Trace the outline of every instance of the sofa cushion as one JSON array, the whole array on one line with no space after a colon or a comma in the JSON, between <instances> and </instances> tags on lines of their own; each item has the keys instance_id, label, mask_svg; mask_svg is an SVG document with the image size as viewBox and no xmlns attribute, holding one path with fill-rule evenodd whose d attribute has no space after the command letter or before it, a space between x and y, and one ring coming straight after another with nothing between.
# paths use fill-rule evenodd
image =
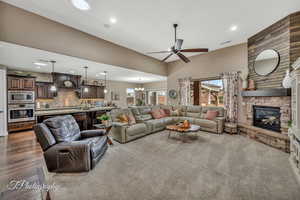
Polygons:
<instances>
[{"instance_id":1,"label":"sofa cushion","mask_svg":"<svg viewBox=\"0 0 300 200\"><path fill-rule=\"evenodd\" d=\"M150 128L151 126L152 131L157 129L164 128L166 124L166 120L163 118L159 119L155 119L147 121L146 123Z\"/></svg>"},{"instance_id":2,"label":"sofa cushion","mask_svg":"<svg viewBox=\"0 0 300 200\"><path fill-rule=\"evenodd\" d=\"M148 106L140 106L142 107L138 107L139 113L141 115L147 114L151 114L151 112L152 108Z\"/></svg>"},{"instance_id":3,"label":"sofa cushion","mask_svg":"<svg viewBox=\"0 0 300 200\"><path fill-rule=\"evenodd\" d=\"M212 128L216 128L217 126L217 122L215 121L204 119L194 119L193 123L196 123L194 124L201 126L199 127Z\"/></svg>"},{"instance_id":4,"label":"sofa cushion","mask_svg":"<svg viewBox=\"0 0 300 200\"><path fill-rule=\"evenodd\" d=\"M125 130L126 134L130 135L131 136L137 135L144 134L147 132L147 128L145 123L138 123L127 127Z\"/></svg>"},{"instance_id":5,"label":"sofa cushion","mask_svg":"<svg viewBox=\"0 0 300 200\"><path fill-rule=\"evenodd\" d=\"M142 123L149 120L153 119L151 114L146 114L144 115L139 115L135 116L136 122L138 123Z\"/></svg>"},{"instance_id":6,"label":"sofa cushion","mask_svg":"<svg viewBox=\"0 0 300 200\"><path fill-rule=\"evenodd\" d=\"M200 113L186 112L185 116L188 117L197 118L201 118L201 113Z\"/></svg>"},{"instance_id":7,"label":"sofa cushion","mask_svg":"<svg viewBox=\"0 0 300 200\"><path fill-rule=\"evenodd\" d=\"M45 123L55 138L57 142L67 142L74 141L80 138L80 130L78 125L73 116L69 115L64 115L66 116L60 116L52 118L50 118L44 121L44 125Z\"/></svg>"},{"instance_id":8,"label":"sofa cushion","mask_svg":"<svg viewBox=\"0 0 300 200\"><path fill-rule=\"evenodd\" d=\"M185 116L190 117L197 118L201 118L201 114L202 108L201 106L187 106L186 109Z\"/></svg>"},{"instance_id":9,"label":"sofa cushion","mask_svg":"<svg viewBox=\"0 0 300 200\"><path fill-rule=\"evenodd\" d=\"M172 117L165 117L164 120L165 125L168 125L176 123L175 122L174 118Z\"/></svg>"}]
</instances>

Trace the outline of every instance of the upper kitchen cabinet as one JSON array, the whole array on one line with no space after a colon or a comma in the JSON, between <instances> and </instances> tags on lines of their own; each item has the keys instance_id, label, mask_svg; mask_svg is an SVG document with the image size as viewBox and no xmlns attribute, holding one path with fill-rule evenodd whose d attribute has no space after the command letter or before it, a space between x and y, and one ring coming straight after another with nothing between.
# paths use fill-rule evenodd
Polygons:
<instances>
[{"instance_id":1,"label":"upper kitchen cabinet","mask_svg":"<svg viewBox=\"0 0 300 200\"><path fill-rule=\"evenodd\" d=\"M79 75L73 75L61 73L52 73L53 77L53 81L59 89L60 88L79 89L80 87L81 76Z\"/></svg>"},{"instance_id":2,"label":"upper kitchen cabinet","mask_svg":"<svg viewBox=\"0 0 300 200\"><path fill-rule=\"evenodd\" d=\"M81 99L103 99L105 97L104 92L104 86L97 86L90 85L86 86L82 86L81 91L80 89L80 94L79 94ZM88 87L86 88L88 88L88 92L84 92L84 88Z\"/></svg>"},{"instance_id":3,"label":"upper kitchen cabinet","mask_svg":"<svg viewBox=\"0 0 300 200\"><path fill-rule=\"evenodd\" d=\"M57 94L56 92L52 92L51 93L50 88L52 84L53 83L47 82L36 82L36 98L39 99L53 99Z\"/></svg>"},{"instance_id":4,"label":"upper kitchen cabinet","mask_svg":"<svg viewBox=\"0 0 300 200\"><path fill-rule=\"evenodd\" d=\"M23 90L34 91L35 89L35 78L33 77L28 77L12 75L7 76L8 90Z\"/></svg>"}]
</instances>

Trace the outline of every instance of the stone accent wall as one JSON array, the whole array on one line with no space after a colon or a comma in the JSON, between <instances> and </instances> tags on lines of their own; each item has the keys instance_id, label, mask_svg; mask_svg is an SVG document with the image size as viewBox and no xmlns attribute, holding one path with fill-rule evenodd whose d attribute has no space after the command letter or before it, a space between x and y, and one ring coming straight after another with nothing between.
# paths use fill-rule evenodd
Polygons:
<instances>
[{"instance_id":1,"label":"stone accent wall","mask_svg":"<svg viewBox=\"0 0 300 200\"><path fill-rule=\"evenodd\" d=\"M291 120L291 97L287 96L285 97L245 97L244 96L242 105L246 115L246 124L249 125L253 125L253 105L265 106L280 107L281 117L281 131L284 135L288 133L288 121Z\"/></svg>"}]
</instances>

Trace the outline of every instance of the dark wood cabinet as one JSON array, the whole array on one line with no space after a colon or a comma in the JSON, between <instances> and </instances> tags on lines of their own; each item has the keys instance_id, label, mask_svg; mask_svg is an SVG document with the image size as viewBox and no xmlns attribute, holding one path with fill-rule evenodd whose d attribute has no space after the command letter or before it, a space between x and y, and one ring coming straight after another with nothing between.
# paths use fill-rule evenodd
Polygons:
<instances>
[{"instance_id":1,"label":"dark wood cabinet","mask_svg":"<svg viewBox=\"0 0 300 200\"><path fill-rule=\"evenodd\" d=\"M27 130L33 129L33 126L37 123L34 121L25 121L27 122L22 122L8 123L8 132L13 132Z\"/></svg>"},{"instance_id":2,"label":"dark wood cabinet","mask_svg":"<svg viewBox=\"0 0 300 200\"><path fill-rule=\"evenodd\" d=\"M81 87L80 98L83 99L103 99L105 97L104 92L104 87L102 86L97 86L89 85L87 86L83 86ZM88 92L84 92L84 88L88 87L86 88L88 88Z\"/></svg>"},{"instance_id":3,"label":"dark wood cabinet","mask_svg":"<svg viewBox=\"0 0 300 200\"><path fill-rule=\"evenodd\" d=\"M35 78L33 77L26 77L13 75L9 75L7 78L8 91L9 90L29 90L27 91L35 90Z\"/></svg>"},{"instance_id":4,"label":"dark wood cabinet","mask_svg":"<svg viewBox=\"0 0 300 200\"><path fill-rule=\"evenodd\" d=\"M36 98L39 99L53 99L56 95L56 93L50 91L50 86L51 88L52 83L48 82L36 82Z\"/></svg>"}]
</instances>

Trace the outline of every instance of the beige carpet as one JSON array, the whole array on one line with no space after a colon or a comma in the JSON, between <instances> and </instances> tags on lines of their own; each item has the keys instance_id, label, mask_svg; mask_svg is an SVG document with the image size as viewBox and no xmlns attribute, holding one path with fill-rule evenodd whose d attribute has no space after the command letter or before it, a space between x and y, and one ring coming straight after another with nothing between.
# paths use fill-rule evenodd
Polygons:
<instances>
[{"instance_id":1,"label":"beige carpet","mask_svg":"<svg viewBox=\"0 0 300 200\"><path fill-rule=\"evenodd\" d=\"M159 132L126 144L120 144L115 142L114 146L109 148L104 158L92 172L80 174L54 174L53 180L59 189L51 194L54 200L64 199L135 200L253 200L300 200L300 189L294 176L288 161L288 154L241 136L217 135L198 131L198 139L186 143L173 139L167 139L167 132Z\"/></svg>"}]
</instances>

